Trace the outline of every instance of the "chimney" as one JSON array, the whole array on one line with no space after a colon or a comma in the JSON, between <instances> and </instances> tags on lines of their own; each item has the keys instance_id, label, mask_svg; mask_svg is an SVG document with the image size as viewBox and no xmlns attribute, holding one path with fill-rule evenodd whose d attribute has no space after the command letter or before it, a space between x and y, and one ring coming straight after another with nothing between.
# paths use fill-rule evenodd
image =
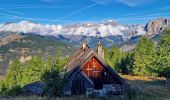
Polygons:
<instances>
[{"instance_id":1,"label":"chimney","mask_svg":"<svg viewBox=\"0 0 170 100\"><path fill-rule=\"evenodd\" d=\"M82 43L83 51L85 49L86 45L86 43L84 42Z\"/></svg>"},{"instance_id":2,"label":"chimney","mask_svg":"<svg viewBox=\"0 0 170 100\"><path fill-rule=\"evenodd\" d=\"M104 52L101 42L99 41L97 45L97 53L103 60L104 58Z\"/></svg>"},{"instance_id":3,"label":"chimney","mask_svg":"<svg viewBox=\"0 0 170 100\"><path fill-rule=\"evenodd\" d=\"M83 51L86 51L88 47L87 48L87 44L88 43L84 42L83 41L82 46Z\"/></svg>"}]
</instances>

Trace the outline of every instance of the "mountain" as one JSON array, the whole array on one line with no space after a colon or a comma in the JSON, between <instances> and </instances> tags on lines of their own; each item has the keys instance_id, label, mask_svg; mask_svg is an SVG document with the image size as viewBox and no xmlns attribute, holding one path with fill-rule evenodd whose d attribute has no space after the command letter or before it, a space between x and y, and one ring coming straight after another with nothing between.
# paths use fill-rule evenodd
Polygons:
<instances>
[{"instance_id":1,"label":"mountain","mask_svg":"<svg viewBox=\"0 0 170 100\"><path fill-rule=\"evenodd\" d=\"M35 23L28 21L23 21L16 23L8 23L0 24L0 31L6 31L22 33L33 33L41 35L47 35L54 36L56 37L60 35L67 36L73 36L77 35L82 36L94 36L94 37L98 36L102 37L117 36L121 36L125 39L134 36L141 35L146 33L144 25L124 25L114 21L110 20L109 21L105 21L97 23L91 23L93 22L85 23L81 23L69 25L46 25Z\"/></svg>"},{"instance_id":2,"label":"mountain","mask_svg":"<svg viewBox=\"0 0 170 100\"><path fill-rule=\"evenodd\" d=\"M6 71L11 60L18 58L20 61L20 62L24 63L26 61L31 59L34 55L39 54L45 59L45 57L50 56L55 56L55 55L58 51L62 51L65 55L68 55L74 51L77 47L73 45L67 44L69 43L64 43L60 41L53 37L49 36L42 36L34 34L29 33L29 34L16 33L12 32L0 32L1 35L0 36L1 39L0 44L0 75L5 74ZM4 34L6 34L5 38L4 35Z\"/></svg>"},{"instance_id":3,"label":"mountain","mask_svg":"<svg viewBox=\"0 0 170 100\"><path fill-rule=\"evenodd\" d=\"M26 33L24 34L32 33L44 36L55 36L53 37L63 36L67 38L73 38L70 36L86 36L101 37L120 36L125 40L129 39L132 37L134 37L144 35L152 35L160 33L163 30L168 27L170 27L170 20L168 19L163 18L159 18L152 21L149 21L146 25L142 25L140 24L134 25L122 24L112 20L97 22L96 23L92 22L80 23L68 25L57 25L51 24L53 25L45 24L47 25L32 22L28 21L23 21L16 23L6 23L0 24L0 32L5 31L21 33Z\"/></svg>"},{"instance_id":4,"label":"mountain","mask_svg":"<svg viewBox=\"0 0 170 100\"><path fill-rule=\"evenodd\" d=\"M157 18L159 19L152 20L148 22L145 28L146 28L147 35L155 35L161 33L164 29L169 28L170 28L170 20L169 19L161 18Z\"/></svg>"},{"instance_id":5,"label":"mountain","mask_svg":"<svg viewBox=\"0 0 170 100\"><path fill-rule=\"evenodd\" d=\"M17 58L22 62L24 62L31 59L33 55L37 54L37 53L41 54L44 58L48 55L54 55L58 51L63 51L64 55L68 55L71 53L84 41L88 42L91 47L95 49L98 42L101 41L104 46L107 47L112 47L110 46L115 45L119 46L122 51L130 51L134 49L136 44L139 40L141 36L145 36L152 37L156 42L158 37L158 35L166 28L170 28L170 20L162 18L159 18L152 21L150 21L145 25L129 25L121 24L117 22L112 20L95 23L90 22L84 23L80 23L68 25L45 25L28 21L23 21L16 23L6 23L0 24L0 75L5 73L11 60Z\"/></svg>"}]
</instances>

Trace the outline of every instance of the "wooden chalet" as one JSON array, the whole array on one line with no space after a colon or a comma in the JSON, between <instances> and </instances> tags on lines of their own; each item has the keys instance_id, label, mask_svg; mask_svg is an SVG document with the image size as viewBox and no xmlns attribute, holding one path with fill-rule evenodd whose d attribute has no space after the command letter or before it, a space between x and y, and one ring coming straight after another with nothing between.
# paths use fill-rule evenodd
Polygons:
<instances>
[{"instance_id":1,"label":"wooden chalet","mask_svg":"<svg viewBox=\"0 0 170 100\"><path fill-rule=\"evenodd\" d=\"M89 47L86 43L82 43L81 47L71 56L68 62L65 67L66 69L67 67L67 82L65 85L64 89L64 93L68 95L72 95L91 94L95 93L96 91L111 95L116 95L123 94L124 92L129 86L124 79L119 76L103 59L104 59L104 51L102 47L102 45L99 41L97 48L97 51L95 51Z\"/></svg>"}]
</instances>

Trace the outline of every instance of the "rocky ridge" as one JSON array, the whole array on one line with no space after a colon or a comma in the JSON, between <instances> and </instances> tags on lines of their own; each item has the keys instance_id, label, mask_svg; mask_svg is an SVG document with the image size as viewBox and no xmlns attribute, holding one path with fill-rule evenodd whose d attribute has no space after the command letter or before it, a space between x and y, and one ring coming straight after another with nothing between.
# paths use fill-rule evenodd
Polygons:
<instances>
[{"instance_id":1,"label":"rocky ridge","mask_svg":"<svg viewBox=\"0 0 170 100\"><path fill-rule=\"evenodd\" d=\"M160 33L163 32L164 29L169 28L170 28L170 20L169 19L161 18L157 18L159 19L152 20L148 22L145 28L146 28L146 31L147 35L155 35Z\"/></svg>"}]
</instances>

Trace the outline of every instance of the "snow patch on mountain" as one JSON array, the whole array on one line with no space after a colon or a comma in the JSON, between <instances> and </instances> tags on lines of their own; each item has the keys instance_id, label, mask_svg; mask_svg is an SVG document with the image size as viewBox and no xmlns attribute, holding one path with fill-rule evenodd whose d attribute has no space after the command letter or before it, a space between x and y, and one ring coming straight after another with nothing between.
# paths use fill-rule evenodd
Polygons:
<instances>
[{"instance_id":1,"label":"snow patch on mountain","mask_svg":"<svg viewBox=\"0 0 170 100\"><path fill-rule=\"evenodd\" d=\"M146 32L143 25L123 25L118 23L114 21L109 21L111 20L99 23L85 23L69 25L48 25L48 24L46 25L35 23L27 21L23 21L16 23L10 23L0 24L0 31L7 31L16 32L29 33L33 33L41 35L49 35L53 36L64 35L76 35L93 36L99 35L102 37L114 36L118 36L118 35L123 37L126 36L130 36L130 37L134 35L142 35L146 34ZM96 34L99 33L101 34Z\"/></svg>"}]
</instances>

